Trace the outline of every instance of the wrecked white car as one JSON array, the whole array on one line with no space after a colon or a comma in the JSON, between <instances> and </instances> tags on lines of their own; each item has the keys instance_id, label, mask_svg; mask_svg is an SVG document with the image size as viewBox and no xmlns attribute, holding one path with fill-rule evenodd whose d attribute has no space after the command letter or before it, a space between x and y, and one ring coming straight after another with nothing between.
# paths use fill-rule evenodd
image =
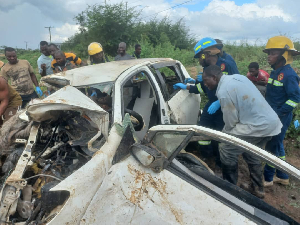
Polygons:
<instances>
[{"instance_id":1,"label":"wrecked white car","mask_svg":"<svg viewBox=\"0 0 300 225\"><path fill-rule=\"evenodd\" d=\"M189 142L213 139L222 142L229 142L240 147L300 180L300 171L272 155L248 143L220 132L194 125L198 120L200 97L181 90L173 91L173 83L182 82L189 76L180 62L170 59L141 59L143 60L120 61L79 68L61 74L44 77L41 82L58 91L41 101L34 101L26 108L26 113L13 117L1 130L1 139L2 155L7 155L1 169L5 174L1 191L0 214L1 224L164 224L245 224L298 224L293 219L236 186L220 179L197 157L184 151ZM86 96L95 93L92 99Z\"/></svg>"}]
</instances>

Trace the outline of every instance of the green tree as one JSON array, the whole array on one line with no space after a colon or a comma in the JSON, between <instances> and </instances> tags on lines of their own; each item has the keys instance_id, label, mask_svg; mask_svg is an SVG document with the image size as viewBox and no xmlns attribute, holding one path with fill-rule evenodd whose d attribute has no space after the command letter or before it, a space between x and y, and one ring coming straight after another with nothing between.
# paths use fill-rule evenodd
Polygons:
<instances>
[{"instance_id":1,"label":"green tree","mask_svg":"<svg viewBox=\"0 0 300 225\"><path fill-rule=\"evenodd\" d=\"M114 55L116 54L117 48L118 43L122 41L126 42L130 42L130 37L135 35L135 21L139 18L139 14L135 8L126 8L123 2L118 4L108 5L101 5L97 4L89 7L84 11L75 17L75 19L80 26L79 29L80 33L76 34L68 40L64 48L72 47L76 46L76 50L80 52L83 56L87 56L87 46L92 42L99 42L105 47L105 51L109 54Z\"/></svg>"},{"instance_id":2,"label":"green tree","mask_svg":"<svg viewBox=\"0 0 300 225\"><path fill-rule=\"evenodd\" d=\"M150 42L151 43L155 46L161 43L161 34L165 34L172 45L174 45L176 48L185 49L191 48L194 41L194 39L190 37L189 33L189 29L185 26L183 19L180 19L178 22L174 23L166 17L159 21L157 20L152 20L146 23L139 23L136 28L140 31L138 32L144 36L147 36Z\"/></svg>"},{"instance_id":3,"label":"green tree","mask_svg":"<svg viewBox=\"0 0 300 225\"><path fill-rule=\"evenodd\" d=\"M173 49L185 49L192 48L193 41L189 35L189 31L186 27L182 19L175 23L173 23L168 19L144 21L141 15L143 11L133 7L127 8L124 3L117 3L119 4L105 5L100 5L98 4L90 6L74 18L79 26L79 32L72 37L62 46L63 50L71 50L81 57L87 57L87 46L92 42L98 42L102 44L106 53L110 55L116 55L117 47L120 42L126 42L128 46L138 43L145 37L149 43L155 47L163 42L171 42ZM162 35L166 36L168 38L161 39Z\"/></svg>"}]
</instances>

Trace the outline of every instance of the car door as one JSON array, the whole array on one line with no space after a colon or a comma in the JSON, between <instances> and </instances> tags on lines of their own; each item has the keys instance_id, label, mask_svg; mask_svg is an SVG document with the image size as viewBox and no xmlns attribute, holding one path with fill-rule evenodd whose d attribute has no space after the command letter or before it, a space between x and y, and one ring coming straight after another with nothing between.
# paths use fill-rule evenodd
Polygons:
<instances>
[{"instance_id":1,"label":"car door","mask_svg":"<svg viewBox=\"0 0 300 225\"><path fill-rule=\"evenodd\" d=\"M205 169L196 173L179 162L176 157L181 150L185 148L188 142L215 138L220 141L233 143L240 146L247 151L258 154L272 164L291 173L296 177L300 178L300 171L281 161L277 162L277 158L248 143L220 132L197 126L173 125L160 125L151 128L143 142L134 144L129 149L132 156L125 156L111 167L85 213L82 224L161 224L297 224L294 220L254 196L235 186L211 174ZM127 139L124 134L123 140Z\"/></svg>"},{"instance_id":2,"label":"car door","mask_svg":"<svg viewBox=\"0 0 300 225\"><path fill-rule=\"evenodd\" d=\"M192 163L185 161L181 154L187 154L182 152L189 142L194 141L213 139L220 142L229 143L242 149L246 152L258 156L261 160L266 162L300 180L300 172L298 169L273 155L255 146L237 138L214 130L198 126L174 125L160 125L150 129L142 145L140 144L134 146L132 152L136 159L143 165L157 172L167 170L221 202L253 221L259 223L264 222L272 224L293 224L295 221L282 212L274 208L263 201L236 186L213 175L205 169L197 169L196 156L192 161Z\"/></svg>"},{"instance_id":3,"label":"car door","mask_svg":"<svg viewBox=\"0 0 300 225\"><path fill-rule=\"evenodd\" d=\"M114 89L115 93L114 110L114 122L122 123L124 117L126 113L130 111L139 114L143 121L143 125L141 129L136 129L136 135L141 141L150 127L160 124L169 124L170 122L169 118L167 114L167 107L162 94L160 87L157 82L154 76L147 66L138 66L138 68L132 68L120 75L120 77L116 80Z\"/></svg>"},{"instance_id":4,"label":"car door","mask_svg":"<svg viewBox=\"0 0 300 225\"><path fill-rule=\"evenodd\" d=\"M164 98L169 108L168 114L171 120L171 124L197 124L199 114L200 110L200 104L201 100L200 95L191 94L186 90L174 89L173 85L177 83L183 83L186 78L190 77L183 65L177 61L173 61L169 62L159 63L152 65L162 90L164 94Z\"/></svg>"}]
</instances>

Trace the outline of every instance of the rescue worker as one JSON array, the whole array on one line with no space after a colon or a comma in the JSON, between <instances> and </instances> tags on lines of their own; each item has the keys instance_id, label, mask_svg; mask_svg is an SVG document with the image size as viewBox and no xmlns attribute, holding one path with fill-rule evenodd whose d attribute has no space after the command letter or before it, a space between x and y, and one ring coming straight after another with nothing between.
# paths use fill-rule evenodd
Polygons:
<instances>
[{"instance_id":1,"label":"rescue worker","mask_svg":"<svg viewBox=\"0 0 300 225\"><path fill-rule=\"evenodd\" d=\"M22 103L22 99L18 92L9 85L6 80L2 77L0 77L0 122L0 126L6 121L16 114L17 112L21 107Z\"/></svg>"},{"instance_id":2,"label":"rescue worker","mask_svg":"<svg viewBox=\"0 0 300 225\"><path fill-rule=\"evenodd\" d=\"M101 44L96 42L92 42L88 47L89 60L88 64L91 65L103 63L109 62L108 58L107 57L104 53L103 48Z\"/></svg>"},{"instance_id":3,"label":"rescue worker","mask_svg":"<svg viewBox=\"0 0 300 225\"><path fill-rule=\"evenodd\" d=\"M292 56L300 55L300 52L295 49L292 41L288 38L284 36L275 36L268 40L266 47L263 51L268 54L268 62L273 69L268 80L266 95L266 100L278 115L283 125L280 133L272 138L268 143L265 149L285 161L285 153L283 145L283 141L287 130L292 120L292 111L300 101L299 77L290 65L293 60ZM266 164L264 171L265 187L274 185L272 183L279 183L283 185L289 185L289 179L288 175L279 170L276 170L272 165Z\"/></svg>"},{"instance_id":4,"label":"rescue worker","mask_svg":"<svg viewBox=\"0 0 300 225\"><path fill-rule=\"evenodd\" d=\"M137 59L141 58L141 50L142 52L141 45L140 44L136 44L135 47L135 51L133 53L132 57L135 57Z\"/></svg>"},{"instance_id":5,"label":"rescue worker","mask_svg":"<svg viewBox=\"0 0 300 225\"><path fill-rule=\"evenodd\" d=\"M268 82L268 79L270 75L265 71L261 69L259 69L259 64L256 62L251 62L248 67L247 79L248 78L254 84L264 97L265 97L266 90L266 86Z\"/></svg>"},{"instance_id":6,"label":"rescue worker","mask_svg":"<svg viewBox=\"0 0 300 225\"><path fill-rule=\"evenodd\" d=\"M96 42L92 42L88 47L89 60L88 64L91 65L99 64L109 62L108 58L107 57L104 53L103 48L101 44ZM99 91L95 88L87 88L88 96L93 97L98 97ZM101 97L101 94L100 95Z\"/></svg>"},{"instance_id":7,"label":"rescue worker","mask_svg":"<svg viewBox=\"0 0 300 225\"><path fill-rule=\"evenodd\" d=\"M24 108L30 100L35 98L39 98L38 94L42 97L43 93L38 84L36 76L30 63L26 60L18 60L17 55L15 49L10 47L6 47L4 51L5 51L5 55L8 61L2 68L0 74L6 81L11 80L11 86L21 95L22 101L22 108ZM35 86L35 90L34 88L33 84Z\"/></svg>"},{"instance_id":8,"label":"rescue worker","mask_svg":"<svg viewBox=\"0 0 300 225\"><path fill-rule=\"evenodd\" d=\"M232 56L224 51L223 50L224 45L223 44L221 40L217 39L214 40L219 44L216 46L220 51L220 57L221 57L226 60L228 60L235 64L236 68L237 67L236 63Z\"/></svg>"},{"instance_id":9,"label":"rescue worker","mask_svg":"<svg viewBox=\"0 0 300 225\"><path fill-rule=\"evenodd\" d=\"M195 83L195 86L191 86L186 84L180 83L175 84L173 87L175 89L181 88L182 89L187 89L191 93L199 94L200 93L204 93L208 96L208 101L204 108L199 121L197 125L220 131L224 128L224 124L222 112L220 108L220 103L216 95L216 89L210 90L205 86L202 80L202 75L198 75L196 82L193 78L188 78L187 81L189 83ZM196 44L194 48L195 54L194 58L199 58L199 63L203 68L203 72L209 65L216 65L220 66L223 73L231 75L234 74L240 74L235 64L228 60L223 59L219 55L220 51L217 47L219 44L212 38L207 37L202 39ZM214 141L199 141L200 149L204 157L209 157L213 154L217 156L216 161L216 173L220 172L221 164L219 156L218 146L218 142Z\"/></svg>"},{"instance_id":10,"label":"rescue worker","mask_svg":"<svg viewBox=\"0 0 300 225\"><path fill-rule=\"evenodd\" d=\"M225 125L222 132L235 136L247 142L264 149L268 141L275 135L280 133L282 125L277 115L250 80L243 75L235 74L231 76L223 75L220 66L213 65L206 68L203 74L203 81L209 90L216 90L216 94L220 102ZM220 154L222 166L223 179L236 185L238 180L238 156L242 154L248 165L251 181L251 186L244 182L241 187L260 198L264 198L264 190L262 174L262 165L259 158L240 149L228 143L220 143Z\"/></svg>"}]
</instances>

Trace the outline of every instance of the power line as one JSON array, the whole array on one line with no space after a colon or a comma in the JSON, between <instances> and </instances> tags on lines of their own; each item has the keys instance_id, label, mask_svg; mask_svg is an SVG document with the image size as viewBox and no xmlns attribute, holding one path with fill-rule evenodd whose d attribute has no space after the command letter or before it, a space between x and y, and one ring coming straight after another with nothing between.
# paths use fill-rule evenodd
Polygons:
<instances>
[{"instance_id":1,"label":"power line","mask_svg":"<svg viewBox=\"0 0 300 225\"><path fill-rule=\"evenodd\" d=\"M189 2L194 1L195 0L188 0L190 1L186 1L180 4L178 4L174 6L164 10L157 13L152 14L143 18L143 19L151 16L156 15L162 12L167 11L181 5L185 4Z\"/></svg>"}]
</instances>

